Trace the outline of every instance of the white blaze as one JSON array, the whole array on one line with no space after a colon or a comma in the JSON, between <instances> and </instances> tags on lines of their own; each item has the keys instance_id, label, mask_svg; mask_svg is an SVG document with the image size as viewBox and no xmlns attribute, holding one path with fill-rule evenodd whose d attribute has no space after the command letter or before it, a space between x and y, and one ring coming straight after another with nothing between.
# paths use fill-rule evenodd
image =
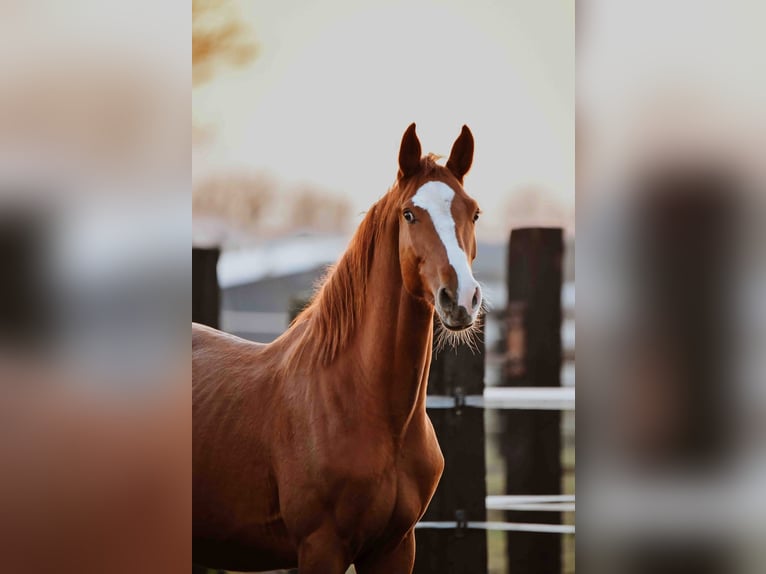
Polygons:
<instances>
[{"instance_id":1,"label":"white blaze","mask_svg":"<svg viewBox=\"0 0 766 574\"><path fill-rule=\"evenodd\" d=\"M455 271L457 278L457 295L458 305L464 306L470 312L477 313L473 308L472 301L478 285L472 274L466 254L460 246L457 237L456 227L451 210L451 205L455 194L452 188L443 182L435 181L430 181L421 186L412 199L414 205L423 209L428 213L439 237L445 247L449 262Z\"/></svg>"}]
</instances>

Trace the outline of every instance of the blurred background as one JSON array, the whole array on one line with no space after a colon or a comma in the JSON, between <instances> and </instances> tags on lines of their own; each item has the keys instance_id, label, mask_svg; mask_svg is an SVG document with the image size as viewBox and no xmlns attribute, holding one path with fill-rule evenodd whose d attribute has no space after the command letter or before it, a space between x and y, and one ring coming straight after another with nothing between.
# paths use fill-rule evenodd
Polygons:
<instances>
[{"instance_id":1,"label":"blurred background","mask_svg":"<svg viewBox=\"0 0 766 574\"><path fill-rule=\"evenodd\" d=\"M463 124L470 126L476 142L473 167L466 179L466 190L484 210L476 232L479 244L474 270L492 307L487 316L477 387L465 391L481 394L485 386L566 386L572 398L561 415L556 408L473 409L463 434L472 438L454 449L448 444L455 421L442 411L431 411L444 450L451 452L441 492L425 520L453 520L466 496L449 494L463 490L480 505L466 517L487 525L478 533L420 531L417 572L574 572L574 177L574 2L565 1L462 2L446 0L386 1L266 2L193 0L193 169L194 319L254 341L270 342L285 330L328 267L338 259L367 209L395 182L399 144L405 128L414 120L424 151L447 156ZM492 499L485 510L485 496L547 495L540 512L506 512L507 499ZM527 332L527 345L509 352L537 308L550 310L540 344L537 332ZM532 523L533 533L504 531L493 526L508 520L514 525ZM509 252L511 229L540 229L518 238L515 256ZM552 363L552 375L534 377L532 363ZM432 394L452 394L454 387L431 381ZM461 355L449 369L465 370L475 360ZM463 465L473 479L450 475ZM555 523L553 532L534 527L536 522ZM541 277L523 270L538 266ZM532 452L543 443L545 456Z\"/></svg>"},{"instance_id":2,"label":"blurred background","mask_svg":"<svg viewBox=\"0 0 766 574\"><path fill-rule=\"evenodd\" d=\"M405 127L415 120L424 150L446 155L463 124L470 125L476 140L475 161L468 188L486 211L479 232L480 240L503 242L511 225L538 223L574 228L574 120L574 8L571 2L341 2L196 2L194 8L193 168L195 243L215 242L231 248L299 232L350 234L361 219L361 214L393 184L399 142Z\"/></svg>"},{"instance_id":3,"label":"blurred background","mask_svg":"<svg viewBox=\"0 0 766 574\"><path fill-rule=\"evenodd\" d=\"M0 2L0 427L0 468L0 553L4 571L75 573L177 571L189 564L189 351L191 172L190 151L191 15L188 1L137 2L6 0Z\"/></svg>"},{"instance_id":4,"label":"blurred background","mask_svg":"<svg viewBox=\"0 0 766 574\"><path fill-rule=\"evenodd\" d=\"M762 572L766 569L763 484L766 478L764 451L764 356L766 272L763 231L766 212L764 166L766 83L763 73L765 7L762 3L741 1L723 3L590 1L577 3L577 150L578 252L578 511L578 565L581 571L612 573L707 573Z\"/></svg>"}]
</instances>

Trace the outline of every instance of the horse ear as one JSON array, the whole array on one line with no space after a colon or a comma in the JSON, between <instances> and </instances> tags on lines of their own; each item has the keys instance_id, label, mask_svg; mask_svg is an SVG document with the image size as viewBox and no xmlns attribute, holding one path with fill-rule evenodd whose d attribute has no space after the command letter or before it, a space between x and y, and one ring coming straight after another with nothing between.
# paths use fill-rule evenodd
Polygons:
<instances>
[{"instance_id":1,"label":"horse ear","mask_svg":"<svg viewBox=\"0 0 766 574\"><path fill-rule=\"evenodd\" d=\"M464 175L468 172L472 164L474 148L474 140L470 129L465 125L463 125L461 133L453 144L446 166L456 177L462 183Z\"/></svg>"},{"instance_id":2,"label":"horse ear","mask_svg":"<svg viewBox=\"0 0 766 574\"><path fill-rule=\"evenodd\" d=\"M416 173L420 166L421 154L421 145L416 133L416 124L413 122L406 130L402 138L399 155L399 179L408 177Z\"/></svg>"}]
</instances>

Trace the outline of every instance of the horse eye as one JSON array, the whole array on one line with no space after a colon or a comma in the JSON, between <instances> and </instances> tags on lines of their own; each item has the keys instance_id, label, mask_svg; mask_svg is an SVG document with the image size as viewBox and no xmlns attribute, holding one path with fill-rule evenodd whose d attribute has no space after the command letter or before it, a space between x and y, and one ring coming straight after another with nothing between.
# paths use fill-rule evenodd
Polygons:
<instances>
[{"instance_id":1,"label":"horse eye","mask_svg":"<svg viewBox=\"0 0 766 574\"><path fill-rule=\"evenodd\" d=\"M479 218L479 212L476 212L473 217L473 221L476 222Z\"/></svg>"},{"instance_id":2,"label":"horse eye","mask_svg":"<svg viewBox=\"0 0 766 574\"><path fill-rule=\"evenodd\" d=\"M409 223L413 223L415 221L415 217L413 213L408 209L403 212L404 219Z\"/></svg>"}]
</instances>

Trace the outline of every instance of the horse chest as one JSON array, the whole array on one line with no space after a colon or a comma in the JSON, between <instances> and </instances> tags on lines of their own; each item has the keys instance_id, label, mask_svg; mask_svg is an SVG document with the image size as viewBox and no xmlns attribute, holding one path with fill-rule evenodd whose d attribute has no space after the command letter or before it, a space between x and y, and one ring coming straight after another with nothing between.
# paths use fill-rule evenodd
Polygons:
<instances>
[{"instance_id":1,"label":"horse chest","mask_svg":"<svg viewBox=\"0 0 766 574\"><path fill-rule=\"evenodd\" d=\"M376 489L373 496L375 503L369 505L364 513L365 530L364 541L360 541L363 547L394 544L410 531L424 513L433 494L443 469L443 458L429 421L426 418L424 425L420 420L407 434L394 455L392 463L385 471L384 478L381 482L386 487Z\"/></svg>"},{"instance_id":2,"label":"horse chest","mask_svg":"<svg viewBox=\"0 0 766 574\"><path fill-rule=\"evenodd\" d=\"M326 477L335 472L335 479L329 491L336 493L334 512L342 529L362 545L381 536L388 538L399 538L412 528L425 511L436 488L443 469L444 461L428 418L414 423L397 450L391 451L387 449L380 450L372 444L387 444L384 438L359 448L355 457L342 456L336 450L317 475ZM339 444L347 454L353 448L342 439Z\"/></svg>"},{"instance_id":3,"label":"horse chest","mask_svg":"<svg viewBox=\"0 0 766 574\"><path fill-rule=\"evenodd\" d=\"M419 438L411 441L397 455L397 462L389 467L374 481L367 482L365 489L367 495L359 496L359 492L352 502L358 521L352 529L356 543L352 545L359 550L382 544L386 545L396 543L414 526L424 513L436 488L443 469L443 458L437 442ZM361 505L357 503L364 499L367 504Z\"/></svg>"}]
</instances>

